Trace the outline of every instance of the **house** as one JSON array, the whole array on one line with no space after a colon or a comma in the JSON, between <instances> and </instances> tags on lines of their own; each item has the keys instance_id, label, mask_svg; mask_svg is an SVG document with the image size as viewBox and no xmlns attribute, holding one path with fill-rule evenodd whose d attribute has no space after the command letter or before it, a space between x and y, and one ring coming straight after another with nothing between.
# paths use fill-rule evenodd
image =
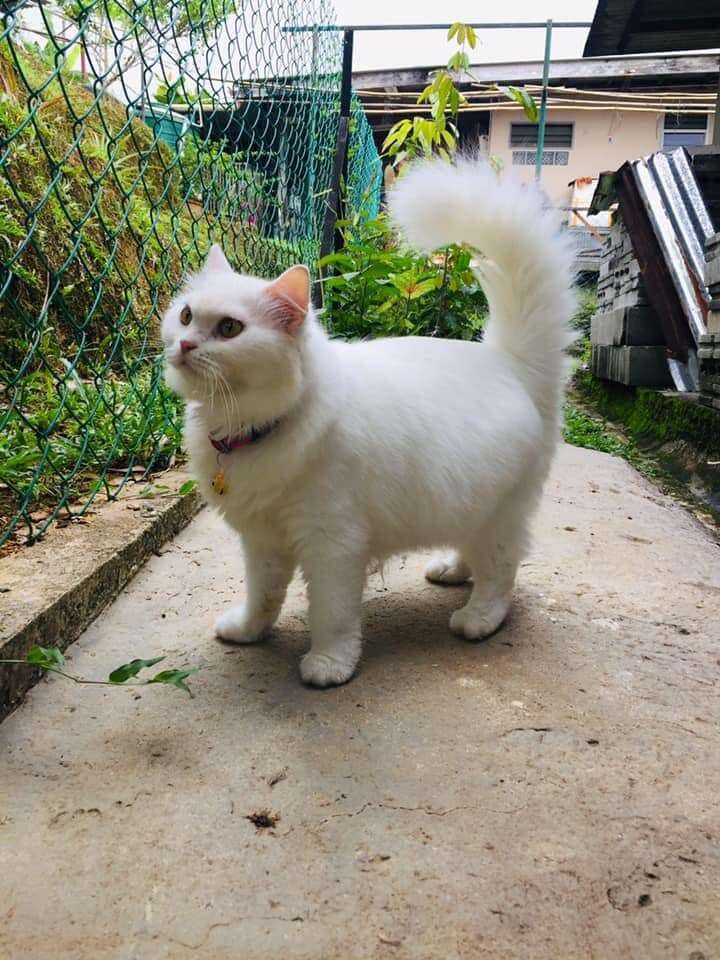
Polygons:
<instances>
[{"instance_id":1,"label":"house","mask_svg":"<svg viewBox=\"0 0 720 960\"><path fill-rule=\"evenodd\" d=\"M548 107L541 183L555 204L572 217L574 182L586 178L596 179L602 171L618 168L624 161L663 149L712 143L720 56L716 52L693 54L641 54L552 61L550 65ZM520 85L539 98L543 64L538 61L476 65L455 79L469 102L459 114L459 127L464 144L476 145L527 180L534 178L537 124L530 123L521 108L497 92L497 86ZM364 106L379 146L395 121L424 112L414 101L436 67L356 72L352 83Z\"/></svg>"}]
</instances>

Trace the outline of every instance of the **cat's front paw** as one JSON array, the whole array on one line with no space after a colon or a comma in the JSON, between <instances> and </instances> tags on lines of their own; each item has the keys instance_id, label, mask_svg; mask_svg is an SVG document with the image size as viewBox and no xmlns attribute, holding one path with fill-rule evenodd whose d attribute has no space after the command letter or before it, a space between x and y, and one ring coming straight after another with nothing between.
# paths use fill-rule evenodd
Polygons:
<instances>
[{"instance_id":1,"label":"cat's front paw","mask_svg":"<svg viewBox=\"0 0 720 960\"><path fill-rule=\"evenodd\" d=\"M264 638L269 631L271 626L266 620L248 615L245 605L240 605L225 611L217 620L215 626L215 634L218 639L225 642L240 644L247 644L256 642Z\"/></svg>"},{"instance_id":2,"label":"cat's front paw","mask_svg":"<svg viewBox=\"0 0 720 960\"><path fill-rule=\"evenodd\" d=\"M510 598L501 597L481 604L471 602L453 613L450 620L450 628L452 632L469 640L481 640L491 635L501 626L507 615L510 605Z\"/></svg>"},{"instance_id":3,"label":"cat's front paw","mask_svg":"<svg viewBox=\"0 0 720 960\"><path fill-rule=\"evenodd\" d=\"M302 658L300 666L301 679L306 683L318 687L325 687L343 684L351 678L355 671L357 660L346 661L335 658L325 654L314 653L311 651Z\"/></svg>"}]
</instances>

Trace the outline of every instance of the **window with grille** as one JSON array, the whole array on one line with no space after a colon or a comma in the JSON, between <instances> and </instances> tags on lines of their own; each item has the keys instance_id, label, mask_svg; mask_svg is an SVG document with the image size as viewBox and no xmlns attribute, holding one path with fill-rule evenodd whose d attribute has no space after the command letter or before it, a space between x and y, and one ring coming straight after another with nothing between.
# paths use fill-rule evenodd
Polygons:
<instances>
[{"instance_id":1,"label":"window with grille","mask_svg":"<svg viewBox=\"0 0 720 960\"><path fill-rule=\"evenodd\" d=\"M679 114L665 114L663 136L663 150L672 150L681 146L687 146L702 145L706 143L707 123L707 115Z\"/></svg>"},{"instance_id":2,"label":"window with grille","mask_svg":"<svg viewBox=\"0 0 720 960\"><path fill-rule=\"evenodd\" d=\"M566 150L543 150L542 166L568 166L569 152ZM513 165L520 165L535 166L536 162L536 151L512 150L512 161Z\"/></svg>"}]
</instances>

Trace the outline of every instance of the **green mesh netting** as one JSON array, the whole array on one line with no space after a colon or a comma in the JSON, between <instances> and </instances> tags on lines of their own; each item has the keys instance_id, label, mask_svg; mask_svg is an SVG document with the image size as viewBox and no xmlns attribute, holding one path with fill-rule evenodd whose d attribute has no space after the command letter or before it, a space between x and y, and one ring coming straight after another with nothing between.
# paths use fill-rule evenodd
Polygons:
<instances>
[{"instance_id":1,"label":"green mesh netting","mask_svg":"<svg viewBox=\"0 0 720 960\"><path fill-rule=\"evenodd\" d=\"M158 342L158 315L186 272L198 266L213 241L219 241L236 267L268 277L299 260L315 266L330 191L339 109L340 34L327 29L296 29L333 22L327 0L60 0L56 3L5 2L0 29L0 544L37 538L54 521L81 517L98 494L114 497L126 482L170 465L179 446L180 403L163 387ZM350 206L375 215L379 201L380 163L362 107L354 100L349 149L348 190Z\"/></svg>"},{"instance_id":2,"label":"green mesh netting","mask_svg":"<svg viewBox=\"0 0 720 960\"><path fill-rule=\"evenodd\" d=\"M351 107L348 144L348 181L346 187L346 200L351 212L356 212L371 219L377 217L380 209L382 178L382 162L374 141L371 128L359 98L353 93Z\"/></svg>"}]
</instances>

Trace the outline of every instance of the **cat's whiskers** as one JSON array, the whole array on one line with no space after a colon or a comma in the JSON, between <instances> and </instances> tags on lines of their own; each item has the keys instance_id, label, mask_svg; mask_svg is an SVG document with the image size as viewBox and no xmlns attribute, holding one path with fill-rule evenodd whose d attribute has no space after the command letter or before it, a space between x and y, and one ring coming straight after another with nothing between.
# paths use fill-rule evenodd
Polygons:
<instances>
[{"instance_id":1,"label":"cat's whiskers","mask_svg":"<svg viewBox=\"0 0 720 960\"><path fill-rule=\"evenodd\" d=\"M224 420L228 425L227 430L228 434L232 432L235 421L236 408L237 400L219 365L211 358L202 354L198 359L203 370L207 372L212 379L210 400L211 408L215 408L215 400L219 401L222 407Z\"/></svg>"},{"instance_id":2,"label":"cat's whiskers","mask_svg":"<svg viewBox=\"0 0 720 960\"><path fill-rule=\"evenodd\" d=\"M217 405L221 405L225 410L225 417L227 414L226 403L219 376L219 370L216 364L209 357L202 357L198 358L198 370L207 382L209 393L210 408L214 411Z\"/></svg>"},{"instance_id":3,"label":"cat's whiskers","mask_svg":"<svg viewBox=\"0 0 720 960\"><path fill-rule=\"evenodd\" d=\"M208 358L203 355L196 357L194 362L196 371L201 377L206 384L209 396L210 406L214 410L217 393L218 382L216 365Z\"/></svg>"},{"instance_id":4,"label":"cat's whiskers","mask_svg":"<svg viewBox=\"0 0 720 960\"><path fill-rule=\"evenodd\" d=\"M237 400L227 380L219 366L220 365L216 365L215 370L225 411L226 421L228 424L228 433L231 433L236 422L235 417Z\"/></svg>"}]
</instances>

